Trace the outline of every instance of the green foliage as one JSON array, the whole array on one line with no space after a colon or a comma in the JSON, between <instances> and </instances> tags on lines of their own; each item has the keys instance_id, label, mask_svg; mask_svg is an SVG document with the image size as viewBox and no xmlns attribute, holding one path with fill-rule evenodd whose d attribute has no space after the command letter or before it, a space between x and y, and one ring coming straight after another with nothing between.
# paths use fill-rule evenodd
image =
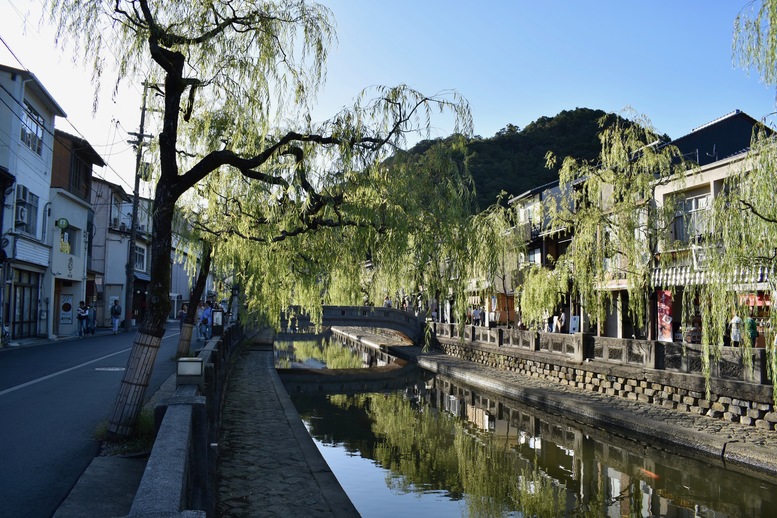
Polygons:
<instances>
[{"instance_id":1,"label":"green foliage","mask_svg":"<svg viewBox=\"0 0 777 518\"><path fill-rule=\"evenodd\" d=\"M672 214L673 207L657 208L653 203L656 186L669 182L681 182L687 166L679 162L679 152L672 146L664 145L647 118L633 116L633 120L620 119L607 127L604 119L601 136L601 154L596 162L588 162L565 158L560 169L560 197L548 199L545 209L551 220L549 228L575 232L573 243L559 263L567 265L574 292L578 294L593 320L604 321L604 308L612 295L610 285L627 287L629 312L634 322L645 323L646 295L649 289L649 277L652 267L652 248Z\"/></svg>"},{"instance_id":2,"label":"green foliage","mask_svg":"<svg viewBox=\"0 0 777 518\"><path fill-rule=\"evenodd\" d=\"M558 166L547 169L544 158L549 150L557 156L570 156L580 160L596 160L602 146L597 137L600 130L600 119L605 116L612 122L617 118L600 110L578 108L563 111L553 117L542 117L522 129L510 124L489 138L474 137L466 142L465 156L467 166L471 172L476 190L475 209L482 210L494 204L502 192L507 194L500 200L505 203L508 198L558 179ZM422 141L412 148L410 152L424 154L434 142L449 143L448 138L440 141Z\"/></svg>"}]
</instances>

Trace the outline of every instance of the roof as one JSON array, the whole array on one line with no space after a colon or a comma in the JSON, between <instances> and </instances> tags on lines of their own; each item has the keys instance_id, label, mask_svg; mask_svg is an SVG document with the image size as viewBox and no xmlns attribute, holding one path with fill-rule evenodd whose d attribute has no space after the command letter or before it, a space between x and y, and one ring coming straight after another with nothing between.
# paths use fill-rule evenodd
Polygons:
<instances>
[{"instance_id":1,"label":"roof","mask_svg":"<svg viewBox=\"0 0 777 518\"><path fill-rule=\"evenodd\" d=\"M62 136L70 140L75 144L73 152L77 152L90 160L91 163L102 167L106 165L106 164L99 154L95 151L88 141L80 137L68 133L58 129L55 129L55 136Z\"/></svg>"},{"instance_id":2,"label":"roof","mask_svg":"<svg viewBox=\"0 0 777 518\"><path fill-rule=\"evenodd\" d=\"M753 132L757 127L766 129L770 134L772 131L754 118L737 109L717 119L693 129L690 133L674 140L670 144L678 148L686 159L692 160L701 166L743 153L750 149Z\"/></svg>"},{"instance_id":3,"label":"roof","mask_svg":"<svg viewBox=\"0 0 777 518\"><path fill-rule=\"evenodd\" d=\"M32 72L15 68L0 64L0 70L10 74L16 74L21 76L26 81L31 81L30 85L25 88L32 91L47 105L47 106L56 116L63 117L63 118L68 116L56 101Z\"/></svg>"}]
</instances>

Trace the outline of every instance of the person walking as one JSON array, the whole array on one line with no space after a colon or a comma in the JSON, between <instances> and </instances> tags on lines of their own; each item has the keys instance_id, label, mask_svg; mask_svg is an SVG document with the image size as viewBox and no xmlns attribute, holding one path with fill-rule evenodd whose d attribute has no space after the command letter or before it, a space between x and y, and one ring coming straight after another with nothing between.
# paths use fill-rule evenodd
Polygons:
<instances>
[{"instance_id":1,"label":"person walking","mask_svg":"<svg viewBox=\"0 0 777 518\"><path fill-rule=\"evenodd\" d=\"M742 319L737 315L736 311L732 311L732 318L730 322L729 322L731 330L731 344L735 347L739 347L741 340L742 325L743 323Z\"/></svg>"},{"instance_id":2,"label":"person walking","mask_svg":"<svg viewBox=\"0 0 777 518\"><path fill-rule=\"evenodd\" d=\"M186 317L188 308L188 304L183 304L181 308L178 313L177 318L179 322L179 329L182 330Z\"/></svg>"},{"instance_id":3,"label":"person walking","mask_svg":"<svg viewBox=\"0 0 777 518\"><path fill-rule=\"evenodd\" d=\"M198 342L200 339L204 339L205 336L204 331L204 327L202 323L202 320L204 308L204 303L199 302L196 312L195 320L198 332Z\"/></svg>"},{"instance_id":4,"label":"person walking","mask_svg":"<svg viewBox=\"0 0 777 518\"><path fill-rule=\"evenodd\" d=\"M118 299L114 299L113 304L110 309L111 322L112 326L113 334L118 334L118 328L122 312L122 309L119 303Z\"/></svg>"},{"instance_id":5,"label":"person walking","mask_svg":"<svg viewBox=\"0 0 777 518\"><path fill-rule=\"evenodd\" d=\"M94 304L88 304L87 307L87 334L95 335L96 327L96 308Z\"/></svg>"},{"instance_id":6,"label":"person walking","mask_svg":"<svg viewBox=\"0 0 777 518\"><path fill-rule=\"evenodd\" d=\"M87 323L88 311L85 305L85 301L80 301L77 311L78 337L82 337L86 334L87 328Z\"/></svg>"},{"instance_id":7,"label":"person walking","mask_svg":"<svg viewBox=\"0 0 777 518\"><path fill-rule=\"evenodd\" d=\"M210 340L212 336L212 301L207 301L206 305L202 313L202 323L204 330L203 332L205 337L206 342Z\"/></svg>"}]
</instances>

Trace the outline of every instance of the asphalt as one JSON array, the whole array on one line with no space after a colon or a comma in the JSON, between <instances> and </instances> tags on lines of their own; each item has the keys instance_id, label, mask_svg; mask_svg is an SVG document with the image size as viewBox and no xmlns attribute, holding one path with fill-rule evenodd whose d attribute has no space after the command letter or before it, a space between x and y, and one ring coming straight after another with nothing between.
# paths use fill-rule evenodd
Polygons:
<instances>
[{"instance_id":1,"label":"asphalt","mask_svg":"<svg viewBox=\"0 0 777 518\"><path fill-rule=\"evenodd\" d=\"M258 338L242 348L229 382L222 417L222 434L220 439L217 496L217 516L347 517L359 515L318 451L290 401L275 370L270 334ZM611 397L462 361L437 352L423 352L418 346L395 347L404 357L418 362L421 366L576 420L606 429L697 458L702 458L772 481L777 473L777 431L760 429L629 400ZM125 516L128 512L145 464L145 459L116 457L96 457L57 512L54 518ZM360 329L360 335L390 346L399 346L384 335L369 337ZM170 386L164 387L153 398L164 397Z\"/></svg>"}]
</instances>

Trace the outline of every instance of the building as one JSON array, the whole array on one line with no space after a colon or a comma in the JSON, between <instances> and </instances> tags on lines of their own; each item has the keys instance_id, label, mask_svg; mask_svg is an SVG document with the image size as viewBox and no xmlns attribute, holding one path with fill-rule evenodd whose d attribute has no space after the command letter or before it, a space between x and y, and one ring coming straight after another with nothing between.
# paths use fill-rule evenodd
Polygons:
<instances>
[{"instance_id":1,"label":"building","mask_svg":"<svg viewBox=\"0 0 777 518\"><path fill-rule=\"evenodd\" d=\"M5 257L0 275L4 282L0 295L2 325L10 332L11 339L44 336L49 333L50 311L55 302L52 284L44 282L46 275L51 276L51 245L53 222L50 215L50 193L54 147L55 117L66 117L65 113L36 77L30 72L0 65L0 159L0 166L3 170L4 194L5 202L2 209L2 235L0 245ZM10 179L9 174L15 179L15 188L9 191Z\"/></svg>"},{"instance_id":2,"label":"building","mask_svg":"<svg viewBox=\"0 0 777 518\"><path fill-rule=\"evenodd\" d=\"M55 135L50 194L45 220L49 222L48 243L51 247L51 267L45 278L44 293L50 293L52 302L47 309L53 318L47 320L46 334L50 336L65 336L78 333L75 311L81 300L91 304L95 302L94 275L90 276L88 271L94 243L95 229L93 205L92 178L93 166L104 166L105 162L85 139L57 130Z\"/></svg>"},{"instance_id":3,"label":"building","mask_svg":"<svg viewBox=\"0 0 777 518\"><path fill-rule=\"evenodd\" d=\"M113 300L118 300L123 307L125 298L126 266L128 257L129 229L131 225L131 218L121 209L127 204L131 202L131 198L121 186L98 178L94 178L92 191L93 225L94 232L91 247L90 261L87 267L87 299L97 307L97 325L107 327L111 325L110 308L113 304Z\"/></svg>"}]
</instances>

